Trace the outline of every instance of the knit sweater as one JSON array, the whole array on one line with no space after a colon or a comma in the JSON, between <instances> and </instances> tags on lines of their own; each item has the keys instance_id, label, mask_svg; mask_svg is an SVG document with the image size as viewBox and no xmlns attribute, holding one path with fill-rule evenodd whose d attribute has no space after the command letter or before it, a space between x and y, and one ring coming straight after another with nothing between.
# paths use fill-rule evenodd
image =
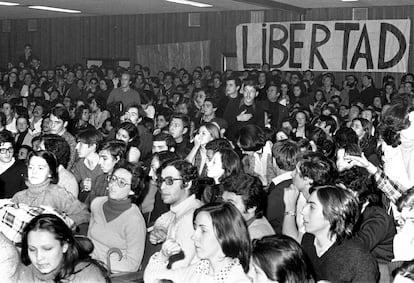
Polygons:
<instances>
[{"instance_id":1,"label":"knit sweater","mask_svg":"<svg viewBox=\"0 0 414 283\"><path fill-rule=\"evenodd\" d=\"M66 214L78 225L89 221L89 213L85 205L80 202L70 193L63 188L55 184L51 184L49 179L39 185L34 185L27 181L26 184L28 189L18 192L13 196L12 201L16 203L24 203L31 206L39 206L43 205L51 207Z\"/></svg>"},{"instance_id":2,"label":"knit sweater","mask_svg":"<svg viewBox=\"0 0 414 283\"><path fill-rule=\"evenodd\" d=\"M106 283L105 277L100 269L94 264L87 262L80 262L75 266L74 273L62 282L79 283ZM36 268L32 265L26 266L22 265L19 271L19 277L17 282L28 283L54 283L53 276L55 274L42 274L36 270Z\"/></svg>"},{"instance_id":3,"label":"knit sweater","mask_svg":"<svg viewBox=\"0 0 414 283\"><path fill-rule=\"evenodd\" d=\"M107 262L107 253L110 248L119 248L122 253L122 257L119 261L118 255L114 253L110 256L111 272L130 272L137 271L140 266L144 251L145 244L146 228L144 219L138 207L132 203L131 207L116 218L108 222L105 217L103 206L109 197L106 196L96 198L92 201L91 208L91 218L88 232L88 236L92 241L95 247L92 257L104 262Z\"/></svg>"},{"instance_id":4,"label":"knit sweater","mask_svg":"<svg viewBox=\"0 0 414 283\"><path fill-rule=\"evenodd\" d=\"M317 255L314 242L316 238L307 232L303 237L301 244L310 262L315 273L315 281L326 280L332 282L349 282L372 283L377 282L379 275L377 264L374 258L369 252L368 250L352 241L345 240L341 244L335 243L323 254L320 256Z\"/></svg>"}]
</instances>

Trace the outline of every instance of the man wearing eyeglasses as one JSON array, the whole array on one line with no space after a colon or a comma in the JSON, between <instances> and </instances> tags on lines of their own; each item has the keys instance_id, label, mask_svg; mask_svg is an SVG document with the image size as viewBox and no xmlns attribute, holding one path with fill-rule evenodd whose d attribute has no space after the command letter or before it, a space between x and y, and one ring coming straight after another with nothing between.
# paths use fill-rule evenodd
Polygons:
<instances>
[{"instance_id":1,"label":"man wearing eyeglasses","mask_svg":"<svg viewBox=\"0 0 414 283\"><path fill-rule=\"evenodd\" d=\"M14 152L14 139L12 135L9 131L1 131L0 134L0 199L6 198L10 198L17 192L27 188L25 184L25 179L24 177L27 170L26 166L24 162L20 160L16 160L13 156Z\"/></svg>"},{"instance_id":2,"label":"man wearing eyeglasses","mask_svg":"<svg viewBox=\"0 0 414 283\"><path fill-rule=\"evenodd\" d=\"M195 248L191 238L194 232L193 225L193 212L201 206L201 202L195 198L193 187L193 182L198 178L197 168L187 161L181 160L176 160L163 166L161 170L161 176L157 179L163 202L170 205L170 210L159 217L155 222L153 230L150 235L150 241L153 245L167 241L169 245L175 245L183 252L184 258L176 261L172 265L172 269L188 266L193 260L195 256Z\"/></svg>"}]
</instances>

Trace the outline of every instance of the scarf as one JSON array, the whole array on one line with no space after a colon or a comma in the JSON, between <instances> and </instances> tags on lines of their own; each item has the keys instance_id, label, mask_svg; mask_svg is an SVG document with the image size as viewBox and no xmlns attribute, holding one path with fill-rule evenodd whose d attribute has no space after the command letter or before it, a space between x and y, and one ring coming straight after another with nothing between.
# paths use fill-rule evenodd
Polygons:
<instances>
[{"instance_id":1,"label":"scarf","mask_svg":"<svg viewBox=\"0 0 414 283\"><path fill-rule=\"evenodd\" d=\"M103 205L103 210L106 221L109 222L115 219L119 216L125 211L129 209L132 206L131 201L129 198L124 200L116 200L109 198L108 199Z\"/></svg>"}]
</instances>

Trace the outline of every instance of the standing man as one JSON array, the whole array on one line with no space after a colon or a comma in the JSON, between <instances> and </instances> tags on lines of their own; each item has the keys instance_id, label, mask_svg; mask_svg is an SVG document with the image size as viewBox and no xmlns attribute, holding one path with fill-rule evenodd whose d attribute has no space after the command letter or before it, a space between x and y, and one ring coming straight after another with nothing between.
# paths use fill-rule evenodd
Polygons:
<instances>
[{"instance_id":1,"label":"standing man","mask_svg":"<svg viewBox=\"0 0 414 283\"><path fill-rule=\"evenodd\" d=\"M228 136L230 140L234 140L237 133L243 126L250 124L254 124L264 129L265 123L265 113L263 108L258 102L257 104L255 100L258 94L256 88L256 84L255 80L251 79L244 80L243 95L239 103L229 103L227 107L223 118L227 121L229 125Z\"/></svg>"},{"instance_id":2,"label":"standing man","mask_svg":"<svg viewBox=\"0 0 414 283\"><path fill-rule=\"evenodd\" d=\"M18 64L23 63L25 67L29 67L31 63L33 58L32 51L32 46L29 44L25 44L24 49L24 54L20 55L18 59Z\"/></svg>"},{"instance_id":3,"label":"standing man","mask_svg":"<svg viewBox=\"0 0 414 283\"><path fill-rule=\"evenodd\" d=\"M131 75L126 72L122 74L121 79L121 84L120 88L114 88L109 95L107 100L107 104L113 103L120 102L122 103L124 108L128 108L131 105L136 104L141 105L141 100L140 96L138 92L130 88L131 80Z\"/></svg>"}]
</instances>

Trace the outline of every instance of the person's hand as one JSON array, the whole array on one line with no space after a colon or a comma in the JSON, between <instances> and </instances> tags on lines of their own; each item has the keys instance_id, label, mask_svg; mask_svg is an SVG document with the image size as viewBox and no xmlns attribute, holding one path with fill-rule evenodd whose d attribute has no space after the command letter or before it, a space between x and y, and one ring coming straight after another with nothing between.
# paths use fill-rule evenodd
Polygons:
<instances>
[{"instance_id":1,"label":"person's hand","mask_svg":"<svg viewBox=\"0 0 414 283\"><path fill-rule=\"evenodd\" d=\"M200 147L201 145L201 138L200 134L198 134L194 137L193 144L194 142L194 147Z\"/></svg>"},{"instance_id":2,"label":"person's hand","mask_svg":"<svg viewBox=\"0 0 414 283\"><path fill-rule=\"evenodd\" d=\"M162 246L161 251L162 256L166 259L170 258L172 255L177 254L182 250L180 245L174 240L170 239L169 239L165 241Z\"/></svg>"},{"instance_id":3,"label":"person's hand","mask_svg":"<svg viewBox=\"0 0 414 283\"><path fill-rule=\"evenodd\" d=\"M91 189L92 184L91 179L92 178L85 178L83 181L83 187L82 191L84 191L89 192Z\"/></svg>"},{"instance_id":4,"label":"person's hand","mask_svg":"<svg viewBox=\"0 0 414 283\"><path fill-rule=\"evenodd\" d=\"M153 231L151 231L149 238L151 244L155 245L165 241L167 237L167 230L159 227L154 227Z\"/></svg>"},{"instance_id":5,"label":"person's hand","mask_svg":"<svg viewBox=\"0 0 414 283\"><path fill-rule=\"evenodd\" d=\"M245 110L239 114L236 118L237 118L237 121L246 122L244 121L249 121L253 116L253 115L249 113L245 113L248 111L246 110Z\"/></svg>"},{"instance_id":6,"label":"person's hand","mask_svg":"<svg viewBox=\"0 0 414 283\"><path fill-rule=\"evenodd\" d=\"M363 152L361 156L356 156L348 155L344 157L344 160L350 164L352 166L350 167L356 166L366 168L369 173L371 174L375 174L377 170L377 168L375 165L368 161L364 154Z\"/></svg>"},{"instance_id":7,"label":"person's hand","mask_svg":"<svg viewBox=\"0 0 414 283\"><path fill-rule=\"evenodd\" d=\"M292 183L289 187L285 188L284 193L284 197L285 211L296 211L296 206L299 195L299 191Z\"/></svg>"}]
</instances>

